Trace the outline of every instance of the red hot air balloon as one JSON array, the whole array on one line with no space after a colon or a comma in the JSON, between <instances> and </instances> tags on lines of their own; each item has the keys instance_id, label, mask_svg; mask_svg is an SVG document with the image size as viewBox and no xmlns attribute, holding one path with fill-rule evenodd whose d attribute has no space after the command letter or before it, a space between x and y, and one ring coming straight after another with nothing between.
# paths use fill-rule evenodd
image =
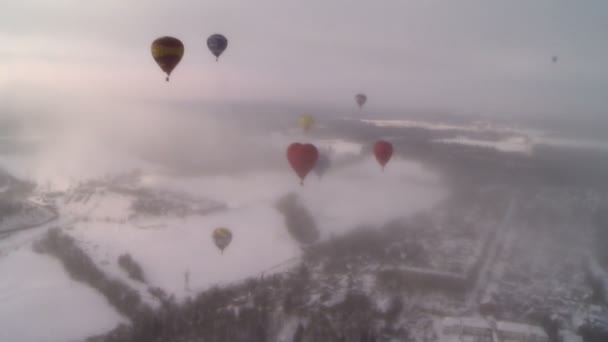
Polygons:
<instances>
[{"instance_id":1,"label":"red hot air balloon","mask_svg":"<svg viewBox=\"0 0 608 342\"><path fill-rule=\"evenodd\" d=\"M382 140L378 140L374 145L374 153L378 163L382 166L383 170L385 166L391 158L393 153L393 148L392 144L386 141Z\"/></svg>"},{"instance_id":2,"label":"red hot air balloon","mask_svg":"<svg viewBox=\"0 0 608 342\"><path fill-rule=\"evenodd\" d=\"M310 171L314 168L316 163L318 159L318 150L314 145L310 144L292 143L287 150L287 158L291 166L299 177L301 181L302 186L304 179Z\"/></svg>"}]
</instances>

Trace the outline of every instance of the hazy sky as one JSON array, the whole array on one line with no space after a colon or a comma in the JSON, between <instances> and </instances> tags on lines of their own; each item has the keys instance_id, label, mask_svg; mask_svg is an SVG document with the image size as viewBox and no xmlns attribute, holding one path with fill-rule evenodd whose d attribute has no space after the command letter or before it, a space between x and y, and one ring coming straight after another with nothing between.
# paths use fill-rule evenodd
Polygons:
<instances>
[{"instance_id":1,"label":"hazy sky","mask_svg":"<svg viewBox=\"0 0 608 342\"><path fill-rule=\"evenodd\" d=\"M55 113L73 105L93 116L128 102L133 109L159 101L232 103L241 102L290 104L348 110L354 107L353 95L362 90L369 95L368 113L421 110L463 113L507 115L569 115L596 116L607 112L608 66L608 2L604 0L458 0L304 0L162 0L131 1L119 0L1 0L0 8L0 109L15 111L40 110ZM150 55L150 43L163 34L183 40L186 48L185 57L174 72L170 84L164 83L164 76ZM217 64L205 45L207 35L223 32L229 39L229 48ZM560 56L557 64L550 62L553 55Z\"/></svg>"}]
</instances>

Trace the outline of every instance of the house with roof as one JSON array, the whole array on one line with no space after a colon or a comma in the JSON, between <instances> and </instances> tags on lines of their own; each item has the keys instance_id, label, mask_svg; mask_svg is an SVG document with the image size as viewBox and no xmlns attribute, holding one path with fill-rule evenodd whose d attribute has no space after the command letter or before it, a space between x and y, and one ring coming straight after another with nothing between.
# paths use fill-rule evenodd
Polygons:
<instances>
[{"instance_id":1,"label":"house with roof","mask_svg":"<svg viewBox=\"0 0 608 342\"><path fill-rule=\"evenodd\" d=\"M446 317L441 320L439 331L439 342L548 342L548 336L543 329L537 326L521 323L499 321L478 317Z\"/></svg>"}]
</instances>

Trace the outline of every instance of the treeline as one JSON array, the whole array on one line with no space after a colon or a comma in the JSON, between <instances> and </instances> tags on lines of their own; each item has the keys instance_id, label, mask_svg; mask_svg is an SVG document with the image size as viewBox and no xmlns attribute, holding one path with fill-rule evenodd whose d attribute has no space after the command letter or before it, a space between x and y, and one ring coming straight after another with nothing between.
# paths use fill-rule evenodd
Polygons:
<instances>
[{"instance_id":1,"label":"treeline","mask_svg":"<svg viewBox=\"0 0 608 342\"><path fill-rule=\"evenodd\" d=\"M380 326L376 323L380 320L395 322L403 306L399 301L394 302L387 312L380 312L370 298L363 294L355 291L349 292L343 300L332 306L310 305L313 287L310 272L305 266L293 272L281 275L276 275L263 279L251 279L239 285L208 290L178 305L173 299L166 300L153 316L149 316L134 320L132 326L122 325L106 335L89 339L89 342L166 342L170 341L179 342L201 341L218 342L266 342L273 341L296 342L377 342L382 334L396 334L406 336L406 332L392 327L389 323ZM277 340L287 319L298 319L298 326L293 336L289 336L287 340Z\"/></svg>"},{"instance_id":2,"label":"treeline","mask_svg":"<svg viewBox=\"0 0 608 342\"><path fill-rule=\"evenodd\" d=\"M310 244L316 242L320 236L316 221L310 211L303 205L299 203L298 196L294 193L289 193L278 200L276 204L277 209L284 217L285 225L293 238L300 243L305 244Z\"/></svg>"},{"instance_id":3,"label":"treeline","mask_svg":"<svg viewBox=\"0 0 608 342\"><path fill-rule=\"evenodd\" d=\"M13 215L20 212L22 210L23 206L22 202L15 201L5 198L0 198L0 222L7 216Z\"/></svg>"},{"instance_id":4,"label":"treeline","mask_svg":"<svg viewBox=\"0 0 608 342\"><path fill-rule=\"evenodd\" d=\"M44 238L38 241L34 245L34 250L39 253L48 254L58 258L62 263L67 271L73 279L83 282L96 289L107 298L108 302L116 308L119 312L135 321L145 316L152 316L153 314L150 308L142 302L141 298L138 292L119 280L110 278L100 270L90 257L80 248L72 237L63 233L59 228L55 228L48 231Z\"/></svg>"},{"instance_id":5,"label":"treeline","mask_svg":"<svg viewBox=\"0 0 608 342\"><path fill-rule=\"evenodd\" d=\"M251 279L240 284L224 288L214 288L182 303L177 303L173 296L168 296L161 288L149 289L150 294L157 298L161 304L159 308L153 310L143 303L138 292L121 281L107 277L78 245L72 237L55 228L51 230L33 246L35 251L56 257L60 260L71 277L96 289L120 312L131 320L131 325L121 325L106 335L89 338L88 342L161 342L176 341L257 342L276 341L287 319L294 318L300 321L295 335L287 341L308 342L324 341L333 342L367 342L378 341L379 336L393 333L402 336L406 333L387 324L379 326L376 322L398 315L403 305L396 304L391 306L390 312L381 312L368 296L353 289L341 300L334 304L311 304L319 285L315 281L308 266L304 265L291 272L259 279ZM125 255L121 257L121 264L136 265L135 261Z\"/></svg>"},{"instance_id":6,"label":"treeline","mask_svg":"<svg viewBox=\"0 0 608 342\"><path fill-rule=\"evenodd\" d=\"M118 265L128 274L131 279L144 283L145 283L145 279L143 270L141 266L132 258L130 254L126 253L119 256L118 261Z\"/></svg>"},{"instance_id":7,"label":"treeline","mask_svg":"<svg viewBox=\"0 0 608 342\"><path fill-rule=\"evenodd\" d=\"M245 289L240 287L221 289L217 288L205 292L195 298L179 305L172 299L166 300L153 316L143 317L135 321L129 326L123 325L104 336L90 339L89 341L119 342L128 341L134 342L199 341L250 341L254 342L269 341L269 316L268 297L257 291L252 295L252 306L236 306L233 302L241 295L246 294Z\"/></svg>"},{"instance_id":8,"label":"treeline","mask_svg":"<svg viewBox=\"0 0 608 342\"><path fill-rule=\"evenodd\" d=\"M429 257L426 250L414 241L409 241L408 230L397 224L391 224L382 229L361 228L343 236L312 247L307 254L308 262L321 265L324 273L343 273L359 269L365 269L371 267L376 280L376 286L381 290L390 293L401 293L409 291L443 291L457 295L462 295L469 288L469 281L466 274L458 274L439 271L435 272L425 269ZM401 267L405 264L412 264L411 268Z\"/></svg>"}]
</instances>

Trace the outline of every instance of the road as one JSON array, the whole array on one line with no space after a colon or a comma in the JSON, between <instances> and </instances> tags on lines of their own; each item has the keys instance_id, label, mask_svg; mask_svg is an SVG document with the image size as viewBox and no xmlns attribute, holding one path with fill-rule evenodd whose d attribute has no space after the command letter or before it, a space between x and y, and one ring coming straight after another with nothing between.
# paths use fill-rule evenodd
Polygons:
<instances>
[{"instance_id":1,"label":"road","mask_svg":"<svg viewBox=\"0 0 608 342\"><path fill-rule=\"evenodd\" d=\"M14 250L19 248L36 240L45 234L50 228L59 226L62 227L70 226L80 220L80 217L72 217L62 220L61 210L59 209L55 214L53 218L38 224L11 230L10 235L0 240L0 257L6 254L10 250ZM87 217L100 205L97 203L84 215Z\"/></svg>"},{"instance_id":2,"label":"road","mask_svg":"<svg viewBox=\"0 0 608 342\"><path fill-rule=\"evenodd\" d=\"M497 228L497 231L495 237L490 243L488 254L478 273L473 286L469 292L463 309L461 314L470 314L477 311L477 307L481 301L484 292L491 278L492 269L502 249L507 236L513 227L510 223L515 211L517 194L514 194L511 198L504 216Z\"/></svg>"}]
</instances>

